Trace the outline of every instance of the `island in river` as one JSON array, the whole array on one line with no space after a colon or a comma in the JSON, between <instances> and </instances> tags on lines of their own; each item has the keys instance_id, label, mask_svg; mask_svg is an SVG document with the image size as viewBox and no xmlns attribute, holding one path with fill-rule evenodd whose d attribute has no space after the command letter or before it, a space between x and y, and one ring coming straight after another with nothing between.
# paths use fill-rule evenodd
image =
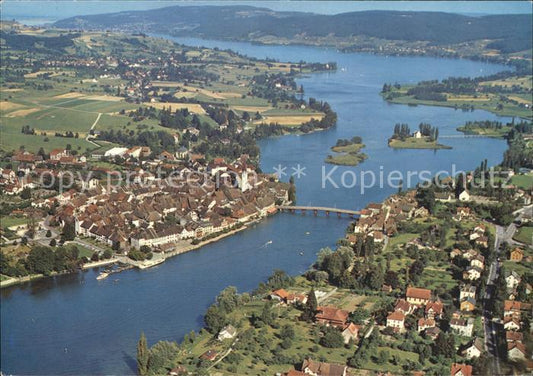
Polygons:
<instances>
[{"instance_id":1,"label":"island in river","mask_svg":"<svg viewBox=\"0 0 533 376\"><path fill-rule=\"evenodd\" d=\"M392 148L403 149L451 149L451 147L437 142L439 134L439 130L438 127L434 127L427 123L419 123L419 130L412 133L408 124L403 124L397 123L394 128L394 133L388 141L388 146Z\"/></svg>"},{"instance_id":2,"label":"island in river","mask_svg":"<svg viewBox=\"0 0 533 376\"><path fill-rule=\"evenodd\" d=\"M369 157L365 153L361 153L360 150L366 146L362 142L361 137L356 136L349 140L345 139L341 139L337 140L337 144L330 149L337 154L333 155L328 155L324 162L331 164L349 166L356 166L363 161Z\"/></svg>"}]
</instances>

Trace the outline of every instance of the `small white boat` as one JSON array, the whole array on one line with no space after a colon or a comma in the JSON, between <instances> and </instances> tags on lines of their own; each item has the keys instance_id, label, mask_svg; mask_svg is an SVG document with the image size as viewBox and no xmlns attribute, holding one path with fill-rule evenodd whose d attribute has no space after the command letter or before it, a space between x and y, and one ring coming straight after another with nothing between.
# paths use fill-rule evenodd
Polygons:
<instances>
[{"instance_id":1,"label":"small white boat","mask_svg":"<svg viewBox=\"0 0 533 376\"><path fill-rule=\"evenodd\" d=\"M304 233L307 235L308 235L311 233L309 232Z\"/></svg>"},{"instance_id":2,"label":"small white boat","mask_svg":"<svg viewBox=\"0 0 533 376\"><path fill-rule=\"evenodd\" d=\"M302 250L299 254L301 255L299 256L303 256L304 254L304 253Z\"/></svg>"},{"instance_id":3,"label":"small white boat","mask_svg":"<svg viewBox=\"0 0 533 376\"><path fill-rule=\"evenodd\" d=\"M265 244L269 245L267 244L272 244L273 242L274 241L270 240Z\"/></svg>"},{"instance_id":4,"label":"small white boat","mask_svg":"<svg viewBox=\"0 0 533 376\"><path fill-rule=\"evenodd\" d=\"M96 278L97 280L101 280L107 278L109 275L109 273L103 272L99 274Z\"/></svg>"}]
</instances>

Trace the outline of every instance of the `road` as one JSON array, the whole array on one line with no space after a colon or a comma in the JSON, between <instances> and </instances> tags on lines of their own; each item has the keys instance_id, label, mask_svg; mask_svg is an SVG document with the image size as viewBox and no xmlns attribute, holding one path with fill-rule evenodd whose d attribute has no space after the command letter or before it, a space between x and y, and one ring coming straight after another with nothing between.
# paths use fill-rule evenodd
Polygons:
<instances>
[{"instance_id":1,"label":"road","mask_svg":"<svg viewBox=\"0 0 533 376\"><path fill-rule=\"evenodd\" d=\"M506 233L509 233L501 226L495 225L496 230L495 239L495 255L494 260L491 265L487 279L485 294L483 304L483 310L484 332L486 350L493 356L493 365L491 369L496 371L498 375L501 374L501 369L497 344L497 332L498 328L496 323L492 321L493 301L495 290L495 282L498 277L500 270L499 256L501 249L501 245L506 237Z\"/></svg>"},{"instance_id":2,"label":"road","mask_svg":"<svg viewBox=\"0 0 533 376\"><path fill-rule=\"evenodd\" d=\"M486 349L493 357L493 365L492 370L495 370L497 374L501 374L501 367L497 343L498 332L502 332L501 324L493 321L492 312L493 314L493 301L495 293L495 282L499 275L501 266L499 261L502 243L506 242L512 245L517 244L512 238L517 229L515 224L513 223L506 228L495 224L496 233L495 234L495 257L490 267L489 274L487 278L486 289L483 304L484 332ZM518 210L513 213L516 219L521 219L523 215L529 215L533 209L533 205L528 206Z\"/></svg>"}]
</instances>

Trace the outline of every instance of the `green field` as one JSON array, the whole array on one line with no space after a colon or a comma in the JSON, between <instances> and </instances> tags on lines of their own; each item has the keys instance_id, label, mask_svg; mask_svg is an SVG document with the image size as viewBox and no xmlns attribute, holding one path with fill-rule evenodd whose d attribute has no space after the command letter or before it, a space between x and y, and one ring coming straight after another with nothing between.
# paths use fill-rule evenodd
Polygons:
<instances>
[{"instance_id":1,"label":"green field","mask_svg":"<svg viewBox=\"0 0 533 376\"><path fill-rule=\"evenodd\" d=\"M530 175L516 175L511 178L511 184L523 189L532 189L533 187L533 175L529 174Z\"/></svg>"}]
</instances>

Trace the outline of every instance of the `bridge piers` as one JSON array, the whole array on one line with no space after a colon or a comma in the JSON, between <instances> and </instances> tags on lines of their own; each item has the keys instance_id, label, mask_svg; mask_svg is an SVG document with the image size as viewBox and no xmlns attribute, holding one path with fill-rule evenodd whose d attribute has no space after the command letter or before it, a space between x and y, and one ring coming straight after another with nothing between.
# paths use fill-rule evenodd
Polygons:
<instances>
[{"instance_id":1,"label":"bridge piers","mask_svg":"<svg viewBox=\"0 0 533 376\"><path fill-rule=\"evenodd\" d=\"M314 209L314 216L317 216L318 214L318 210L316 209Z\"/></svg>"}]
</instances>

